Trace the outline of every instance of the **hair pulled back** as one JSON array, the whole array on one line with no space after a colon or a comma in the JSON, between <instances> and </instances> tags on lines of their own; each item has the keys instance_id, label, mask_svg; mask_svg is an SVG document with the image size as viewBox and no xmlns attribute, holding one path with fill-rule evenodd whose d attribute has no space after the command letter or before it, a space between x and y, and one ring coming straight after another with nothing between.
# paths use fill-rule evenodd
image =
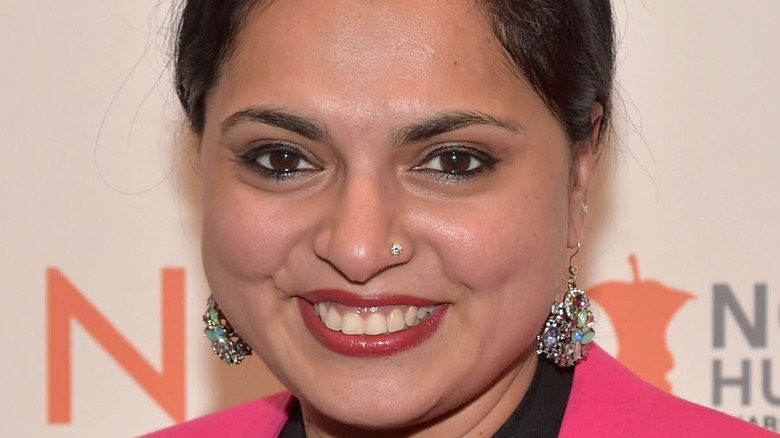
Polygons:
<instances>
[{"instance_id":1,"label":"hair pulled back","mask_svg":"<svg viewBox=\"0 0 780 438\"><path fill-rule=\"evenodd\" d=\"M575 145L588 139L592 135L591 110L596 102L604 109L599 137L607 130L611 108L611 96L615 65L615 43L613 18L610 0L476 0L493 27L493 31L509 60L533 87L562 125L570 141ZM270 0L186 0L179 22L175 55L175 84L177 93L193 131L202 135L205 121L205 101L208 93L215 85L235 46L236 41L248 15L257 8L267 4Z\"/></svg>"}]
</instances>

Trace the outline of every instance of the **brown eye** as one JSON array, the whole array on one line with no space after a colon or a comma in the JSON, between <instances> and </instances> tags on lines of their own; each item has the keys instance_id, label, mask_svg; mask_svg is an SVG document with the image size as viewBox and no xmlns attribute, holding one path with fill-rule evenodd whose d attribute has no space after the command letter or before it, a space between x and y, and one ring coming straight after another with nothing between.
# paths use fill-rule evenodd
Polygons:
<instances>
[{"instance_id":1,"label":"brown eye","mask_svg":"<svg viewBox=\"0 0 780 438\"><path fill-rule=\"evenodd\" d=\"M253 149L244 154L240 157L243 162L252 168L257 170L266 175L275 178L285 178L294 176L305 172L320 169L304 157L303 153L291 147L280 144L271 144L273 145L264 146Z\"/></svg>"},{"instance_id":2,"label":"brown eye","mask_svg":"<svg viewBox=\"0 0 780 438\"><path fill-rule=\"evenodd\" d=\"M457 151L448 151L439 156L439 160L441 171L452 174L460 174L470 170L473 161L477 160L472 156L463 152Z\"/></svg>"},{"instance_id":3,"label":"brown eye","mask_svg":"<svg viewBox=\"0 0 780 438\"><path fill-rule=\"evenodd\" d=\"M427 157L425 162L414 169L419 170L429 170L452 176L462 176L464 177L481 170L486 166L490 166L495 161L488 157L483 157L485 154L475 150L466 149L458 147L456 148L447 147L442 150L436 151Z\"/></svg>"},{"instance_id":4,"label":"brown eye","mask_svg":"<svg viewBox=\"0 0 780 438\"><path fill-rule=\"evenodd\" d=\"M282 172L289 172L293 170L297 170L301 160L300 156L290 151L282 150L277 150L266 153L268 164L267 166L272 170ZM258 161L262 163L264 156Z\"/></svg>"}]
</instances>

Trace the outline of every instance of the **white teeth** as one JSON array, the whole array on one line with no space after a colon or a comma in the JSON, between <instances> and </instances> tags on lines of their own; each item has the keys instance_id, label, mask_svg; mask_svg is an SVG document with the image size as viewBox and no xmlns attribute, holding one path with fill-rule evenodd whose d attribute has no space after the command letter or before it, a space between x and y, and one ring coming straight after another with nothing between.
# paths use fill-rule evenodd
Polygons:
<instances>
[{"instance_id":1,"label":"white teeth","mask_svg":"<svg viewBox=\"0 0 780 438\"><path fill-rule=\"evenodd\" d=\"M371 313L368 318L364 322L364 333L370 335L376 335L385 333L388 331L387 328L386 318L382 314L378 313Z\"/></svg>"},{"instance_id":2,"label":"white teeth","mask_svg":"<svg viewBox=\"0 0 780 438\"><path fill-rule=\"evenodd\" d=\"M378 335L398 332L417 325L429 317L433 312L435 306L420 307L404 305L387 306L364 308L355 308L332 302L321 302L313 305L315 313L319 315L324 324L331 330L342 332L349 335Z\"/></svg>"},{"instance_id":3,"label":"white teeth","mask_svg":"<svg viewBox=\"0 0 780 438\"><path fill-rule=\"evenodd\" d=\"M326 318L324 321L327 327L332 330L337 331L342 330L342 316L337 312L335 308L330 308L327 313L322 310L324 306L320 308L321 310L321 318Z\"/></svg>"},{"instance_id":4,"label":"white teeth","mask_svg":"<svg viewBox=\"0 0 780 438\"><path fill-rule=\"evenodd\" d=\"M364 334L363 324L363 320L358 314L354 313L346 313L342 318L342 322L341 331L345 334L349 334L353 335Z\"/></svg>"},{"instance_id":5,"label":"white teeth","mask_svg":"<svg viewBox=\"0 0 780 438\"><path fill-rule=\"evenodd\" d=\"M405 326L404 316L403 312L399 309L395 309L388 315L387 320L387 330L392 333L402 330Z\"/></svg>"},{"instance_id":6,"label":"white teeth","mask_svg":"<svg viewBox=\"0 0 780 438\"><path fill-rule=\"evenodd\" d=\"M416 320L417 312L417 308L414 306L410 306L405 313L405 324L409 326L413 326L415 324Z\"/></svg>"}]
</instances>

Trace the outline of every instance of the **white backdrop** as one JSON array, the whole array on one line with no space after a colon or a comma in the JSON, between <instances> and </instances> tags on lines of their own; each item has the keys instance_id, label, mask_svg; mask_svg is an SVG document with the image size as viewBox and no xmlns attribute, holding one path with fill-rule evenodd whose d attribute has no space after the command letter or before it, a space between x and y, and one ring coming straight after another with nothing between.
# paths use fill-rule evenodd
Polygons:
<instances>
[{"instance_id":1,"label":"white backdrop","mask_svg":"<svg viewBox=\"0 0 780 438\"><path fill-rule=\"evenodd\" d=\"M199 265L197 181L184 154L186 140L180 135L180 116L168 83L166 32L169 3L151 0L75 1L5 2L0 6L0 130L4 143L0 171L0 277L3 282L5 346L2 362L2 419L4 435L68 437L132 436L171 424L177 416L189 418L280 389L256 358L239 367L226 367L210 354L200 320L208 290ZM598 188L590 202L590 224L581 263L580 285L593 289L600 306L599 342L616 356L640 348L638 372L662 362L667 347L673 362L659 366L674 393L780 431L780 272L776 254L780 249L780 175L779 103L780 3L771 0L643 2L638 0L616 0L620 42L616 144L600 163ZM76 289L157 373L162 368L162 268L183 268L184 286L167 285L168 293L183 292L183 305L170 305L168 315L184 314L183 334L174 333L165 346L178 345L185 364L163 376L168 385L184 382L183 403L169 400L170 415L125 368L142 369L124 356L117 361L104 346L120 343L98 324L85 329L81 318L70 319L70 337L57 323L70 315L67 307L47 307L47 303L76 303ZM51 381L48 369L64 370L63 351L71 356L70 390L49 395L63 380ZM654 307L670 288L694 297L667 311ZM622 289L641 298L633 309L617 311L622 299L607 296ZM637 287L628 257L635 253L644 284ZM62 411L70 403L70 418L63 420ZM722 327L724 348L715 345Z\"/></svg>"}]
</instances>

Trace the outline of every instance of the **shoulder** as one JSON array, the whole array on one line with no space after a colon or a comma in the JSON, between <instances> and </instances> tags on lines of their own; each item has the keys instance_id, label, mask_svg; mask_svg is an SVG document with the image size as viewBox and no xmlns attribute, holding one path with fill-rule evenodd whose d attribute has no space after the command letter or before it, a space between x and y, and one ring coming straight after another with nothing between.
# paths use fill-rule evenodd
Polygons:
<instances>
[{"instance_id":1,"label":"shoulder","mask_svg":"<svg viewBox=\"0 0 780 438\"><path fill-rule=\"evenodd\" d=\"M182 423L142 437L143 438L177 438L203 436L216 436L228 438L254 437L258 438L271 437L276 437L281 430L288 418L288 411L294 397L288 392L283 392L262 399L256 400Z\"/></svg>"},{"instance_id":2,"label":"shoulder","mask_svg":"<svg viewBox=\"0 0 780 438\"><path fill-rule=\"evenodd\" d=\"M660 390L645 382L611 357L598 346L593 346L587 359L577 366L569 401L561 429L561 437L659 437L666 436L705 437L742 437L747 438L776 437L770 432L726 414L683 400Z\"/></svg>"}]
</instances>

